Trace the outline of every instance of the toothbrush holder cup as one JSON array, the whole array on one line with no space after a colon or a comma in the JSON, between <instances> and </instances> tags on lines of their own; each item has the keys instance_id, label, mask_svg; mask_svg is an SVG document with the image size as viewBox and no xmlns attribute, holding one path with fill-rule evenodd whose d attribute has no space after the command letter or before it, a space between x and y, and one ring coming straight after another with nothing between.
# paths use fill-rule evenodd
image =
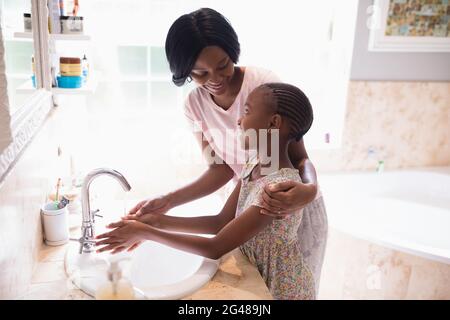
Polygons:
<instances>
[{"instance_id":1,"label":"toothbrush holder cup","mask_svg":"<svg viewBox=\"0 0 450 320\"><path fill-rule=\"evenodd\" d=\"M43 225L44 231L44 235L45 243L50 246L57 246L65 244L69 241L69 230L68 215L68 211L66 206L59 209L56 207L54 202L47 202L41 209L41 214Z\"/></svg>"}]
</instances>

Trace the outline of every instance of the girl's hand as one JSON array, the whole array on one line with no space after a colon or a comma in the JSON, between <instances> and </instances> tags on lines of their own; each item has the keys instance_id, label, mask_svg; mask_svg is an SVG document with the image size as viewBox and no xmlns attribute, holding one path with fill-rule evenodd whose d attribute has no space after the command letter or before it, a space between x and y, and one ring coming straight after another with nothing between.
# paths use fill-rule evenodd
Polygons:
<instances>
[{"instance_id":1,"label":"girl's hand","mask_svg":"<svg viewBox=\"0 0 450 320\"><path fill-rule=\"evenodd\" d=\"M135 220L124 220L109 224L106 228L116 228L112 231L108 232L98 235L95 239L103 239L103 240L96 242L96 246L104 246L96 251L99 253L112 250L112 254L115 254L124 250L131 251L135 249L145 239L149 232L149 226L145 224Z\"/></svg>"},{"instance_id":2,"label":"girl's hand","mask_svg":"<svg viewBox=\"0 0 450 320\"><path fill-rule=\"evenodd\" d=\"M269 185L264 186L264 192L262 196L264 207L259 213L276 217L282 219L291 214L303 208L313 200L317 191L316 185L310 184L305 184L294 181L287 181Z\"/></svg>"},{"instance_id":3,"label":"girl's hand","mask_svg":"<svg viewBox=\"0 0 450 320\"><path fill-rule=\"evenodd\" d=\"M156 198L148 199L141 201L133 208L128 213L127 217L132 217L134 216L139 217L143 215L151 213L156 214L164 214L172 208L170 201L170 197L167 195L161 196Z\"/></svg>"}]
</instances>

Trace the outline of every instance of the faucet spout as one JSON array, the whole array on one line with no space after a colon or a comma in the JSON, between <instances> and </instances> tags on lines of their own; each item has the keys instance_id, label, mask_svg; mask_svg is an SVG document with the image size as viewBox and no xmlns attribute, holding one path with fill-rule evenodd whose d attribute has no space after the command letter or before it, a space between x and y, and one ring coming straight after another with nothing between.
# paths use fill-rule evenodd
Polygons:
<instances>
[{"instance_id":1,"label":"faucet spout","mask_svg":"<svg viewBox=\"0 0 450 320\"><path fill-rule=\"evenodd\" d=\"M79 240L80 244L80 254L83 252L90 252L94 251L95 243L94 238L95 216L95 212L91 211L90 206L90 199L89 192L90 184L98 177L103 175L107 175L112 177L116 179L121 185L124 190L127 191L132 190L128 182L122 174L115 170L106 168L98 168L88 173L83 182L81 193L82 209L82 236Z\"/></svg>"}]
</instances>

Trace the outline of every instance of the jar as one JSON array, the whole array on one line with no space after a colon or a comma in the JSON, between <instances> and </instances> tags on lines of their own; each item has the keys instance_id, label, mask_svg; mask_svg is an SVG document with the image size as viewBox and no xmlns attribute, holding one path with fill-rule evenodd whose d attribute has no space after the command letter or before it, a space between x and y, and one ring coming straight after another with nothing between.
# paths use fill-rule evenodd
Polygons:
<instances>
[{"instance_id":1,"label":"jar","mask_svg":"<svg viewBox=\"0 0 450 320\"><path fill-rule=\"evenodd\" d=\"M41 215L43 227L45 242L47 245L54 246L63 245L69 241L69 233L68 212L66 207L60 208L57 207L54 202L47 202L41 209Z\"/></svg>"},{"instance_id":2,"label":"jar","mask_svg":"<svg viewBox=\"0 0 450 320\"><path fill-rule=\"evenodd\" d=\"M79 16L60 16L61 26L63 35L64 34L82 34L83 32L83 17Z\"/></svg>"},{"instance_id":3,"label":"jar","mask_svg":"<svg viewBox=\"0 0 450 320\"><path fill-rule=\"evenodd\" d=\"M80 76L57 76L57 84L59 88L70 88L72 89L77 88L81 88L83 84L84 77Z\"/></svg>"},{"instance_id":4,"label":"jar","mask_svg":"<svg viewBox=\"0 0 450 320\"><path fill-rule=\"evenodd\" d=\"M82 68L81 59L76 57L60 57L60 74L63 76L81 76L82 74Z\"/></svg>"},{"instance_id":5,"label":"jar","mask_svg":"<svg viewBox=\"0 0 450 320\"><path fill-rule=\"evenodd\" d=\"M25 13L23 14L24 18L24 31L27 32L32 32L32 23L31 14L29 13Z\"/></svg>"}]
</instances>

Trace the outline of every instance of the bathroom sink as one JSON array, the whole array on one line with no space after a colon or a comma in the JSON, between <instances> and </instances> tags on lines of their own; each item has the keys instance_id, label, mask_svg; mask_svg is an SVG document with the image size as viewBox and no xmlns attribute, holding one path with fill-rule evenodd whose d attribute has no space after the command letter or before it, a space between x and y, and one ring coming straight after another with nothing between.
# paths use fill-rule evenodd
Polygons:
<instances>
[{"instance_id":1,"label":"bathroom sink","mask_svg":"<svg viewBox=\"0 0 450 320\"><path fill-rule=\"evenodd\" d=\"M179 299L191 294L206 284L214 275L218 268L219 260L213 260L171 248L152 241L147 241L130 253L121 253L114 255L104 252L99 254L95 253L87 253L79 254L79 243L73 242L68 247L65 259L65 267L67 275L75 285L89 295L94 296L97 289L106 279L108 266L108 261L111 257L118 258L129 258L121 263L124 273L134 286L137 299ZM218 196L213 195L171 210L168 214L178 216L189 216L215 214L219 212L223 202ZM123 202L117 201L106 204L98 205L106 221L96 220L96 234L101 234L105 229L105 225L120 218L119 212L123 212ZM129 201L133 204L138 201Z\"/></svg>"}]
</instances>

